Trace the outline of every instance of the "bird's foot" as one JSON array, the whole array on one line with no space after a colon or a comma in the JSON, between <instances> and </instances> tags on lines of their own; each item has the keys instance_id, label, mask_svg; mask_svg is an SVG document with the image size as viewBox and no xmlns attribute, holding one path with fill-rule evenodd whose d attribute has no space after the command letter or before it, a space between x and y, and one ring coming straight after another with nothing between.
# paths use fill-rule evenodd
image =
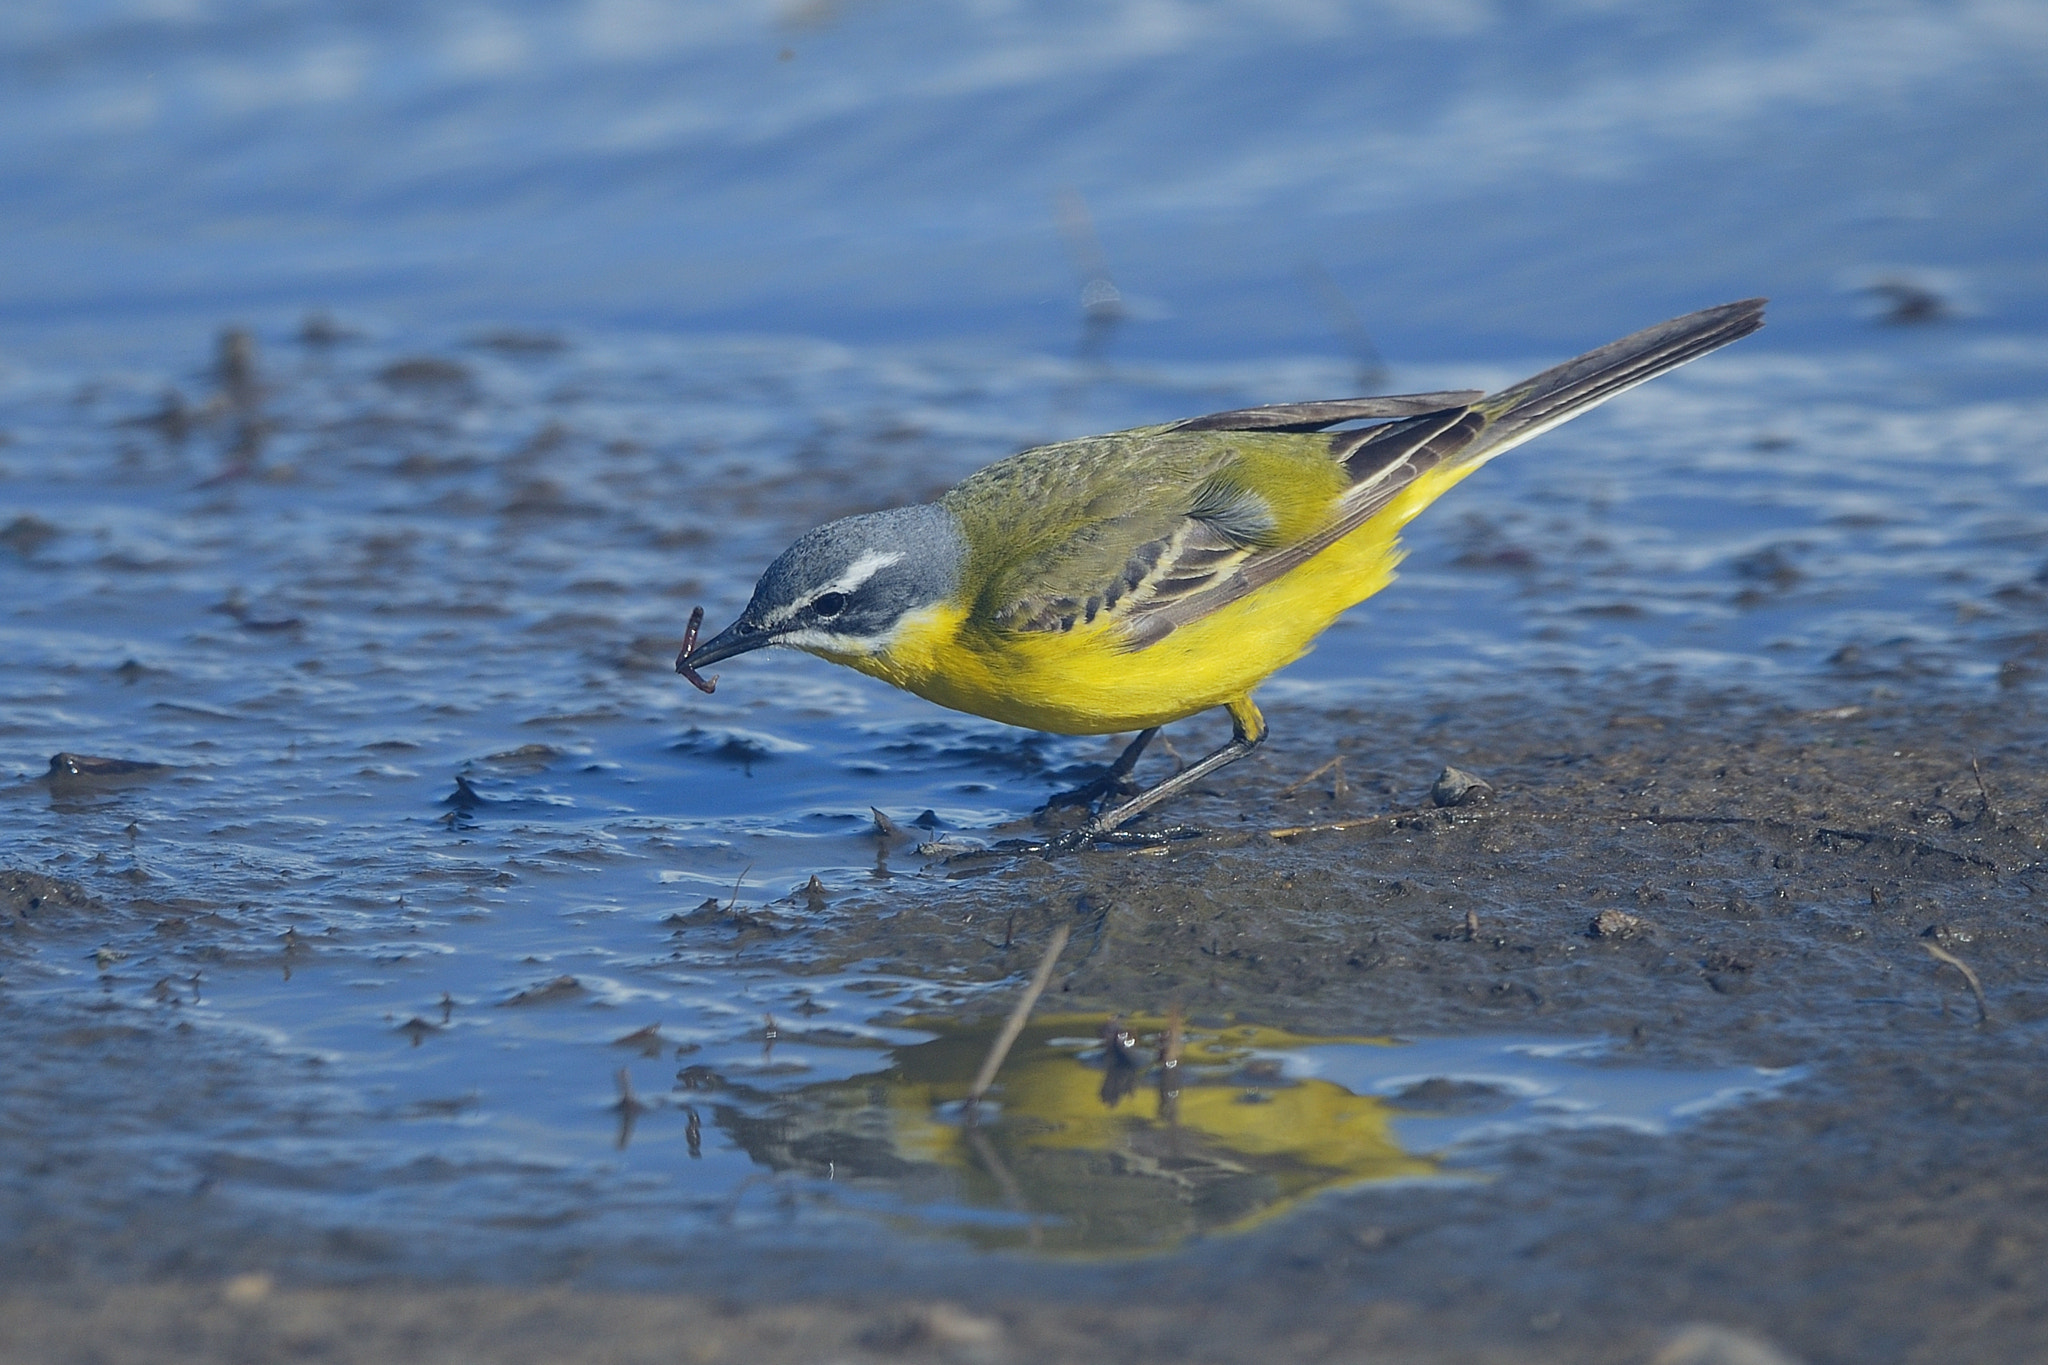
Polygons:
<instances>
[{"instance_id":1,"label":"bird's foot","mask_svg":"<svg viewBox=\"0 0 2048 1365\"><path fill-rule=\"evenodd\" d=\"M1067 830L1051 837L1040 843L1037 850L1048 856L1074 852L1092 845L1101 832L1095 829L1092 822Z\"/></svg>"}]
</instances>

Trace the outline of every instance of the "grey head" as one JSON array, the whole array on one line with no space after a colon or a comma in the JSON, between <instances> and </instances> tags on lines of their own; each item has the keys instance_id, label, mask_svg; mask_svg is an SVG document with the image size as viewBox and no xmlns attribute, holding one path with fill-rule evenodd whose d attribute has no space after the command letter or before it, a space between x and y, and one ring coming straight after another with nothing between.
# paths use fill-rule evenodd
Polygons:
<instances>
[{"instance_id":1,"label":"grey head","mask_svg":"<svg viewBox=\"0 0 2048 1365\"><path fill-rule=\"evenodd\" d=\"M775 559L757 581L751 600L737 621L678 661L678 670L699 668L771 644L839 654L866 654L882 649L904 616L947 599L958 585L966 547L954 515L937 505L925 504L844 518L809 531Z\"/></svg>"}]
</instances>

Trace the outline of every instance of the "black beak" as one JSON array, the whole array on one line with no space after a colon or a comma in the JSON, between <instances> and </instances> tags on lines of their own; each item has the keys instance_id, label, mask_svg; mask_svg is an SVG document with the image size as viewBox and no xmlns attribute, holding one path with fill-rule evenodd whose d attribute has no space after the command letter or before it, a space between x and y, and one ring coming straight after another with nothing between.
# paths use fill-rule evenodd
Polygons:
<instances>
[{"instance_id":1,"label":"black beak","mask_svg":"<svg viewBox=\"0 0 2048 1365\"><path fill-rule=\"evenodd\" d=\"M772 642L768 633L749 626L742 619L704 643L686 651L678 661L679 672L685 667L696 669L761 648Z\"/></svg>"},{"instance_id":2,"label":"black beak","mask_svg":"<svg viewBox=\"0 0 2048 1365\"><path fill-rule=\"evenodd\" d=\"M697 638L703 617L703 608L693 608L676 662L676 671L702 691L709 693L715 691L716 677L707 680L697 673L699 667L757 649L771 642L766 633L747 625L744 617L711 640L698 646Z\"/></svg>"}]
</instances>

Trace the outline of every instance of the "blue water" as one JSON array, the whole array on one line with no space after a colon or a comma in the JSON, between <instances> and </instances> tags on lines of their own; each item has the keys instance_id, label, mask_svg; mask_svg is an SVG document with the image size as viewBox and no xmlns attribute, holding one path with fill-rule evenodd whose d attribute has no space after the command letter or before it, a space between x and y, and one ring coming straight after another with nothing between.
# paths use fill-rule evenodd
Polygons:
<instances>
[{"instance_id":1,"label":"blue water","mask_svg":"<svg viewBox=\"0 0 2048 1365\"><path fill-rule=\"evenodd\" d=\"M1234 359L1291 351L1343 352L1345 329L1303 269L1327 271L1389 359L1441 358L1571 346L1707 303L1764 292L1779 298L1776 324L1804 343L1858 335L1862 284L1897 273L1941 286L1969 316L2032 330L2048 318L2040 229L2048 194L2038 130L2048 112L2048 18L2026 0L1943 4L1684 0L1661 4L1396 0L1367 4L1119 0L1039 4L510 2L425 5L195 0L22 1L0 15L2 314L16 328L275 317L320 304L411 322L461 318L823 335L854 342L931 337L1042 350L1073 344L1083 278L1102 266L1126 300L1131 351ZM1065 194L1077 195L1094 229L1061 228Z\"/></svg>"},{"instance_id":2,"label":"blue water","mask_svg":"<svg viewBox=\"0 0 2048 1365\"><path fill-rule=\"evenodd\" d=\"M943 711L802 656L737 659L708 698L669 668L691 606L723 625L768 557L816 520L922 497L1032 442L1265 401L1402 389L1498 384L1680 310L1763 292L1776 298L1766 333L1517 451L1416 525L1404 575L1262 693L1278 720L1383 697L1684 679L1826 708L1937 686L1979 696L2030 684L2048 600L2048 238L2048 11L2031 4L1191 4L402 5L48 1L0 11L0 860L78 879L127 911L18 951L0 984L40 1010L102 1002L155 1028L188 1021L314 1078L278 1095L277 1125L134 1134L137 1190L205 1186L293 1217L406 1229L419 1210L389 1182L419 1179L450 1238L571 1204L593 1240L709 1227L754 1166L710 1129L703 1157L678 1156L677 1045L729 1069L760 1061L764 1018L810 1004L838 1042L782 1046L761 1093L861 1074L902 1041L884 1009L947 1010L981 987L947 973L798 975L794 959L706 950L665 922L713 897L756 908L819 877L829 893L876 875L870 806L971 839L1028 810L1107 743L1039 738ZM164 765L118 783L42 781L58 750ZM1934 321L1882 326L1882 282L1927 291ZM659 1101L620 1150L615 1071ZM225 325L249 328L254 372L221 372L211 349ZM655 1066L612 1044L658 1022L671 1053ZM502 1004L566 974L581 993L532 1007ZM916 896L921 860L900 845L884 870Z\"/></svg>"}]
</instances>

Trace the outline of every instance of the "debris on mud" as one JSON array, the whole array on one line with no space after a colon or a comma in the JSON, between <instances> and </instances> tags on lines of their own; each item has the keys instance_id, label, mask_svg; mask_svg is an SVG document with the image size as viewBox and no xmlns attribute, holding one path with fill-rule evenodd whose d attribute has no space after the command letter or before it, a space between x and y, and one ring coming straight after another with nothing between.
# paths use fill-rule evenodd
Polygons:
<instances>
[{"instance_id":1,"label":"debris on mud","mask_svg":"<svg viewBox=\"0 0 2048 1365\"><path fill-rule=\"evenodd\" d=\"M1446 766L1432 784L1430 795L1433 804L1441 809L1480 803L1491 798L1495 789L1484 779L1456 767Z\"/></svg>"}]
</instances>

